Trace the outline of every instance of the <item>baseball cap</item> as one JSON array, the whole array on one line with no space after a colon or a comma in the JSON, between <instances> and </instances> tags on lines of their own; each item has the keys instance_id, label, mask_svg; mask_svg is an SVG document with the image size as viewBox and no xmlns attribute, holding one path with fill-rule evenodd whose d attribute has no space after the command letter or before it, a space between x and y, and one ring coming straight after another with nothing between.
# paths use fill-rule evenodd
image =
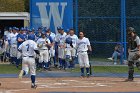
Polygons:
<instances>
[{"instance_id":1,"label":"baseball cap","mask_svg":"<svg viewBox=\"0 0 140 93\"><path fill-rule=\"evenodd\" d=\"M63 30L63 27L59 26L58 25L57 30Z\"/></svg>"}]
</instances>

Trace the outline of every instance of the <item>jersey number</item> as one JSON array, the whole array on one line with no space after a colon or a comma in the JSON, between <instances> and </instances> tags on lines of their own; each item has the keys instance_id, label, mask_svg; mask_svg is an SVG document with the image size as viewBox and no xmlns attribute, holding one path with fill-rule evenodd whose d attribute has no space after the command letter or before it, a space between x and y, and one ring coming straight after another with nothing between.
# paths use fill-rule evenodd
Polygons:
<instances>
[{"instance_id":1,"label":"jersey number","mask_svg":"<svg viewBox=\"0 0 140 93\"><path fill-rule=\"evenodd\" d=\"M27 51L29 51L29 44L25 45L27 46Z\"/></svg>"}]
</instances>

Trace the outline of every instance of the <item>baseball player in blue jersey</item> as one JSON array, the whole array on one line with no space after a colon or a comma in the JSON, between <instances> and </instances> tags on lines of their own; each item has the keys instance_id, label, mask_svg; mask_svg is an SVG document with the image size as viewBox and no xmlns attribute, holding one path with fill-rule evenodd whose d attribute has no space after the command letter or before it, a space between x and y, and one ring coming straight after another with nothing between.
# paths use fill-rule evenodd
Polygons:
<instances>
[{"instance_id":1,"label":"baseball player in blue jersey","mask_svg":"<svg viewBox=\"0 0 140 93\"><path fill-rule=\"evenodd\" d=\"M36 76L35 78L36 74L36 70L35 57L34 58L35 55L34 54L36 53L40 55L39 51L38 50L36 42L35 42L31 39L33 38L29 36L28 39L29 40L27 40L20 45L18 49L18 50L22 52L22 70L20 71L19 78L23 78L21 77L27 74L28 74L28 73L30 69L31 79L31 83L32 81L31 88L37 88L37 85L35 83L36 78L35 80Z\"/></svg>"},{"instance_id":2,"label":"baseball player in blue jersey","mask_svg":"<svg viewBox=\"0 0 140 93\"><path fill-rule=\"evenodd\" d=\"M24 28L21 28L19 34L17 36L17 47L19 47L27 38L26 34L25 33L24 34L25 30ZM17 57L17 61L16 65L18 68L20 61L21 63L21 54L18 50Z\"/></svg>"},{"instance_id":3,"label":"baseball player in blue jersey","mask_svg":"<svg viewBox=\"0 0 140 93\"><path fill-rule=\"evenodd\" d=\"M35 41L36 40L36 36L33 29L31 30L30 28L28 32L27 38L28 40L28 36L29 37L33 38L31 39Z\"/></svg>"}]
</instances>

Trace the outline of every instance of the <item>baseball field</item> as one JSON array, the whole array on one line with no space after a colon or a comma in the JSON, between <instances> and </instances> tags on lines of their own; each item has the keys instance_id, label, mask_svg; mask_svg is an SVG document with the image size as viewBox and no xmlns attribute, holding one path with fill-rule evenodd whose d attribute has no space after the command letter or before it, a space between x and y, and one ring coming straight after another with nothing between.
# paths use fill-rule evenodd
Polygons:
<instances>
[{"instance_id":1,"label":"baseball field","mask_svg":"<svg viewBox=\"0 0 140 93\"><path fill-rule=\"evenodd\" d=\"M0 81L2 85L0 87L0 93L140 93L140 78L139 80L140 74L139 76L139 71L135 68L136 71L135 76L136 77L134 81L132 82L124 82L124 81L127 77L127 66L96 66L92 67L92 69L93 73L91 77L87 78L81 78L79 73L80 71L78 67L73 70L65 70L67 71L54 69L51 71L37 71L37 79L36 83L38 87L36 88L38 89L31 89L31 82L29 77L31 77L28 75L21 79L18 78L18 74L20 70L20 67L18 70L15 66L7 64L1 64L0 67Z\"/></svg>"}]
</instances>

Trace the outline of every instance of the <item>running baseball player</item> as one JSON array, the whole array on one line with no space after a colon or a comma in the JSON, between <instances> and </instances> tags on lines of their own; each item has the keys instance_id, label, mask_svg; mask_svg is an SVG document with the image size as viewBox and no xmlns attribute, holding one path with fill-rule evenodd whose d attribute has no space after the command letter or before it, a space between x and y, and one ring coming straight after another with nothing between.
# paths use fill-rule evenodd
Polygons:
<instances>
[{"instance_id":1,"label":"running baseball player","mask_svg":"<svg viewBox=\"0 0 140 93\"><path fill-rule=\"evenodd\" d=\"M67 34L65 33L62 27L58 27L57 30L58 30L60 34L58 38L58 53L59 63L59 67L60 69L65 68L66 65L65 60L65 39Z\"/></svg>"},{"instance_id":2,"label":"running baseball player","mask_svg":"<svg viewBox=\"0 0 140 93\"><path fill-rule=\"evenodd\" d=\"M133 75L134 73L134 64L136 64L136 66L140 71L140 39L138 35L137 36L135 29L133 27L129 27L127 28L128 36L128 48L129 46L128 51L129 54L128 59L128 65L129 69L128 74L128 79L124 80L127 81L133 81L134 77Z\"/></svg>"},{"instance_id":3,"label":"running baseball player","mask_svg":"<svg viewBox=\"0 0 140 93\"><path fill-rule=\"evenodd\" d=\"M69 35L66 36L66 41L68 38L71 38L72 41L70 43L69 42L67 43L67 42L66 42L66 61L68 61L69 63L69 67L73 69L75 64L76 64L74 63L75 57L76 56L76 43L77 43L78 38L77 35L74 34L74 29L71 29L69 30ZM69 43L69 44L68 43Z\"/></svg>"},{"instance_id":4,"label":"running baseball player","mask_svg":"<svg viewBox=\"0 0 140 93\"><path fill-rule=\"evenodd\" d=\"M37 45L39 49L40 53L39 62L39 66L41 69L43 64L43 66L46 71L48 69L49 55L49 49L51 46L50 40L47 38L46 37L46 32L43 31L41 36L42 37L37 40Z\"/></svg>"},{"instance_id":5,"label":"running baseball player","mask_svg":"<svg viewBox=\"0 0 140 93\"><path fill-rule=\"evenodd\" d=\"M79 32L79 39L77 40L77 44L76 44L78 56L78 60L81 70L81 77L85 77L84 68L86 68L86 76L89 77L90 76L89 69L90 65L89 64L89 60L87 51L92 51L92 49L90 45L89 39L85 37L84 38L84 33L83 32Z\"/></svg>"},{"instance_id":6,"label":"running baseball player","mask_svg":"<svg viewBox=\"0 0 140 93\"><path fill-rule=\"evenodd\" d=\"M31 78L31 83L32 81L31 88L37 88L37 85L35 84L36 76L36 70L35 57L34 52L38 54L40 54L38 50L36 42L35 42L31 39L33 38L29 36L28 39L29 40L27 40L20 45L18 49L22 54L22 69L19 74L19 78L22 78L24 75L28 74L29 70L30 70Z\"/></svg>"},{"instance_id":7,"label":"running baseball player","mask_svg":"<svg viewBox=\"0 0 140 93\"><path fill-rule=\"evenodd\" d=\"M10 52L11 62L12 64L16 64L17 62L17 39L16 41L17 37L18 33L17 34L16 28L13 28L13 30L11 34L9 35L8 40L10 47Z\"/></svg>"}]
</instances>

